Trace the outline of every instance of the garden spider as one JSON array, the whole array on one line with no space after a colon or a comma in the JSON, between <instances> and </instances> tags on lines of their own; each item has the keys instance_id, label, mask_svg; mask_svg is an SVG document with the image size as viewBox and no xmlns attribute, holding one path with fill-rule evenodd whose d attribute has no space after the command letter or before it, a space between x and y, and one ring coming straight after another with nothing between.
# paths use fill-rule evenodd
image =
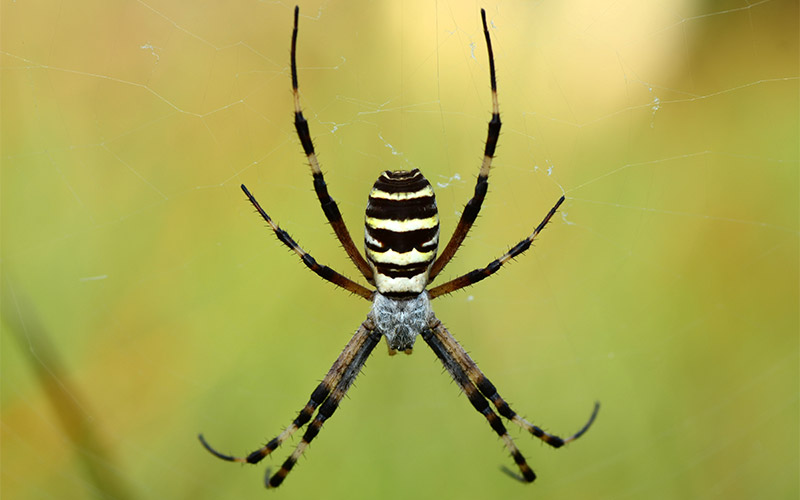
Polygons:
<instances>
[{"instance_id":1,"label":"garden spider","mask_svg":"<svg viewBox=\"0 0 800 500\"><path fill-rule=\"evenodd\" d=\"M588 430L598 413L599 403L595 405L589 420L577 433L565 439L549 434L526 420L513 411L469 356L432 312L430 300L476 283L498 271L503 264L527 250L564 200L563 195L530 235L485 268L477 269L431 289L426 289L452 258L468 233L478 214L487 191L489 171L501 127L492 47L483 8L481 16L489 60L492 101L493 106L484 155L473 196L467 204L452 236L441 255L436 260L439 232L439 219L432 186L417 169L409 171L385 171L376 181L370 193L366 211L365 244L366 260L357 249L335 202L328 193L299 100L296 59L299 7L295 7L291 49L291 68L296 130L312 171L315 190L325 215L350 258L364 277L377 290L372 290L317 262L268 216L245 186L240 186L250 202L275 233L278 239L296 253L305 265L322 278L373 303L370 312L291 425L261 448L244 457L224 455L211 447L201 434L198 438L206 449L221 460L257 464L314 417L294 451L273 476L267 470L266 483L267 488L278 487L319 432L324 422L331 417L381 337L386 339L390 355L400 351L411 354L416 337L420 335L467 396L474 408L484 416L510 452L521 473L521 480L532 483L536 476L512 440L498 414L518 425L555 449L578 438Z\"/></svg>"}]
</instances>

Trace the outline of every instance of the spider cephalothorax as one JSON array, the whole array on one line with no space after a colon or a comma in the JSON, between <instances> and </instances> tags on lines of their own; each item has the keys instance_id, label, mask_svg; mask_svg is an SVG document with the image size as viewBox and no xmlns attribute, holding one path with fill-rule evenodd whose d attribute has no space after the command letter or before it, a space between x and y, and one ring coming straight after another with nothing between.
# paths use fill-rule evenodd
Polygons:
<instances>
[{"instance_id":1,"label":"spider cephalothorax","mask_svg":"<svg viewBox=\"0 0 800 500\"><path fill-rule=\"evenodd\" d=\"M485 12L481 10L482 25L488 53L492 96L492 117L489 124L483 159L478 175L473 197L469 200L447 245L438 257L439 220L432 186L416 168L410 171L387 171L380 175L370 192L365 221L365 259L357 249L334 201L329 194L299 102L296 56L299 10L295 7L291 50L291 67L296 130L312 171L315 190L325 215L346 252L366 280L377 288L372 290L317 262L269 217L245 186L240 186L251 203L273 230L280 241L294 251L311 270L324 279L372 302L372 309L290 426L262 447L244 457L229 456L216 451L199 435L201 442L212 454L227 461L257 463L272 452L301 427L309 424L299 444L274 475L267 474L267 487L279 486L326 421L331 417L381 337L385 338L391 355L399 351L410 354L417 336L421 336L466 395L475 409L484 416L510 452L522 475L522 480L532 482L536 476L508 434L500 415L553 447L558 448L584 434L595 420L599 407L597 402L587 423L576 433L565 440L548 433L515 413L432 311L429 301L475 283L497 272L506 262L527 250L564 200L562 196L531 234L484 268L479 268L431 289L427 288L452 258L468 233L478 214L487 191L489 172L501 126L492 49Z\"/></svg>"},{"instance_id":2,"label":"spider cephalothorax","mask_svg":"<svg viewBox=\"0 0 800 500\"><path fill-rule=\"evenodd\" d=\"M410 298L398 299L376 292L373 302L371 314L377 330L386 340L390 355L400 351L410 354L417 336L421 334L427 327L432 313L427 293L420 293Z\"/></svg>"}]
</instances>

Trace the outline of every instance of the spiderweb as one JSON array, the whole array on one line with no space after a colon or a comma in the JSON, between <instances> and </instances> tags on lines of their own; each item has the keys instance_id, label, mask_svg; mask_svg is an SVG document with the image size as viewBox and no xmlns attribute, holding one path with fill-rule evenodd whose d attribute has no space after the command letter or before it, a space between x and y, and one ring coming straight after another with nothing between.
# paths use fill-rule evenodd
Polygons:
<instances>
[{"instance_id":1,"label":"spiderweb","mask_svg":"<svg viewBox=\"0 0 800 500\"><path fill-rule=\"evenodd\" d=\"M792 498L798 495L798 305L799 301L798 2L787 0L687 2L504 2L495 4L326 2L302 3L298 49L301 99L331 192L358 242L367 192L381 170L420 168L435 187L444 235L449 236L474 185L490 110L487 62L478 9L486 8L495 51L503 129L482 215L442 279L485 265L528 234L562 193L567 200L531 251L482 284L434 302L435 310L517 411L552 432L566 436L581 426L596 399L603 405L594 428L576 443L555 452L515 429L511 433L540 479L524 487L497 471L512 464L495 436L451 383L422 341L411 356L388 358L379 347L348 398L281 488L288 497L509 498L556 495L577 498ZM368 310L368 304L320 282L281 247L254 214L237 186L244 182L271 215L319 261L357 278L321 214L293 127L288 61L292 3L66 2L2 1L2 335L0 339L0 496L11 498L220 498L261 494L264 467L237 468L209 456L194 439L200 431L223 452L248 453L287 426ZM277 468L298 439L262 463Z\"/></svg>"}]
</instances>

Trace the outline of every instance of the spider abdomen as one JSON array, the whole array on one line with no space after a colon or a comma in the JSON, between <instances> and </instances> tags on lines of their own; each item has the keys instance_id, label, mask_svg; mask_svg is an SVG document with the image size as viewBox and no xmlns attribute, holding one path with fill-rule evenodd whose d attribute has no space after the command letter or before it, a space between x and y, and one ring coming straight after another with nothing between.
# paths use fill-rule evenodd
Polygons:
<instances>
[{"instance_id":1,"label":"spider abdomen","mask_svg":"<svg viewBox=\"0 0 800 500\"><path fill-rule=\"evenodd\" d=\"M417 168L410 171L385 171L376 181L370 193L365 217L365 251L367 259L374 272L375 286L379 292L390 297L407 298L421 294L428 282L428 273L438 251L439 221L434 192L431 185Z\"/></svg>"}]
</instances>

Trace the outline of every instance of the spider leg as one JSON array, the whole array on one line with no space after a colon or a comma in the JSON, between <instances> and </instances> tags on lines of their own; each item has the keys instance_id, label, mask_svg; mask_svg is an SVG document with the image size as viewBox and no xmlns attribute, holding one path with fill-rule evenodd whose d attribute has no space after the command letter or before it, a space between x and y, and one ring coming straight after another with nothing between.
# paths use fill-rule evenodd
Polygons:
<instances>
[{"instance_id":1,"label":"spider leg","mask_svg":"<svg viewBox=\"0 0 800 500\"><path fill-rule=\"evenodd\" d=\"M203 446L211 453L217 457L226 461L256 464L276 449L295 432L310 420L317 407L326 401L334 388L338 388L340 381L348 374L348 370L359 357L363 355L365 346L372 342L373 332L373 326L364 322L345 347L324 378L312 393L308 402L299 413L290 426L262 447L245 457L237 457L223 454L217 451L208 444L202 434L198 436ZM363 364L363 360L359 362Z\"/></svg>"},{"instance_id":2,"label":"spider leg","mask_svg":"<svg viewBox=\"0 0 800 500\"><path fill-rule=\"evenodd\" d=\"M342 288L360 296L368 300L372 300L373 291L359 284L340 274L327 266L317 263L315 259L301 248L290 236L287 232L282 229L270 218L243 183L241 187L251 203L255 208L264 220L268 223L275 233L278 239L298 255L306 266L322 278Z\"/></svg>"},{"instance_id":3,"label":"spider leg","mask_svg":"<svg viewBox=\"0 0 800 500\"><path fill-rule=\"evenodd\" d=\"M500 417L494 412L484 396L480 392L476 386L470 380L463 366L449 351L443 340L441 332L433 325L437 324L442 325L435 317L430 328L423 331L421 335L440 360L452 377L464 392L475 409L485 417L492 428L503 441L520 470L524 482L532 482L536 479L536 475L528 465L525 459L508 433Z\"/></svg>"},{"instance_id":4,"label":"spider leg","mask_svg":"<svg viewBox=\"0 0 800 500\"><path fill-rule=\"evenodd\" d=\"M565 198L562 196L551 209L542 221L536 228L533 233L513 247L501 257L493 261L486 267L481 269L477 269L436 287L433 288L428 291L430 299L453 292L476 283L490 276L495 273L507 262L511 259L516 257L528 249L531 245L535 237L541 232L563 202Z\"/></svg>"},{"instance_id":5,"label":"spider leg","mask_svg":"<svg viewBox=\"0 0 800 500\"><path fill-rule=\"evenodd\" d=\"M463 210L462 215L452 236L445 248L433 264L429 273L429 282L433 280L454 256L478 216L488 188L488 178L491 165L494 155L501 127L493 52L484 9L481 9L482 24L487 47L489 61L491 90L493 107L491 119L489 123L483 161L478 176L473 196L468 202Z\"/></svg>"},{"instance_id":6,"label":"spider leg","mask_svg":"<svg viewBox=\"0 0 800 500\"><path fill-rule=\"evenodd\" d=\"M322 209L334 232L350 258L365 278L372 283L373 271L356 247L348 230L336 203L328 192L326 183L317 158L311 137L307 121L302 114L298 89L298 83L296 57L296 45L298 30L299 6L296 6L294 12L294 25L291 46L291 61L292 89L294 98L295 120L295 127L304 151L312 170L314 188L320 202Z\"/></svg>"},{"instance_id":7,"label":"spider leg","mask_svg":"<svg viewBox=\"0 0 800 500\"><path fill-rule=\"evenodd\" d=\"M586 424L575 434L565 439L546 432L539 427L532 424L518 415L498 393L495 387L483 373L462 347L441 323L436 320L437 323L431 326L434 335L450 357L457 363L466 374L471 383L475 385L482 395L494 404L500 414L513 422L554 448L558 448L578 438L586 432L594 421L599 410L599 403L596 402L592 413Z\"/></svg>"},{"instance_id":8,"label":"spider leg","mask_svg":"<svg viewBox=\"0 0 800 500\"><path fill-rule=\"evenodd\" d=\"M329 419L337 409L339 404L361 370L365 362L382 336L372 329L366 329L362 334L358 347L353 346L355 352L350 362L344 366L344 371L335 388L320 407L314 419L307 428L301 441L275 474L270 477L269 470L267 473L266 488L274 488L279 487L310 443L317 435L325 421Z\"/></svg>"}]
</instances>

